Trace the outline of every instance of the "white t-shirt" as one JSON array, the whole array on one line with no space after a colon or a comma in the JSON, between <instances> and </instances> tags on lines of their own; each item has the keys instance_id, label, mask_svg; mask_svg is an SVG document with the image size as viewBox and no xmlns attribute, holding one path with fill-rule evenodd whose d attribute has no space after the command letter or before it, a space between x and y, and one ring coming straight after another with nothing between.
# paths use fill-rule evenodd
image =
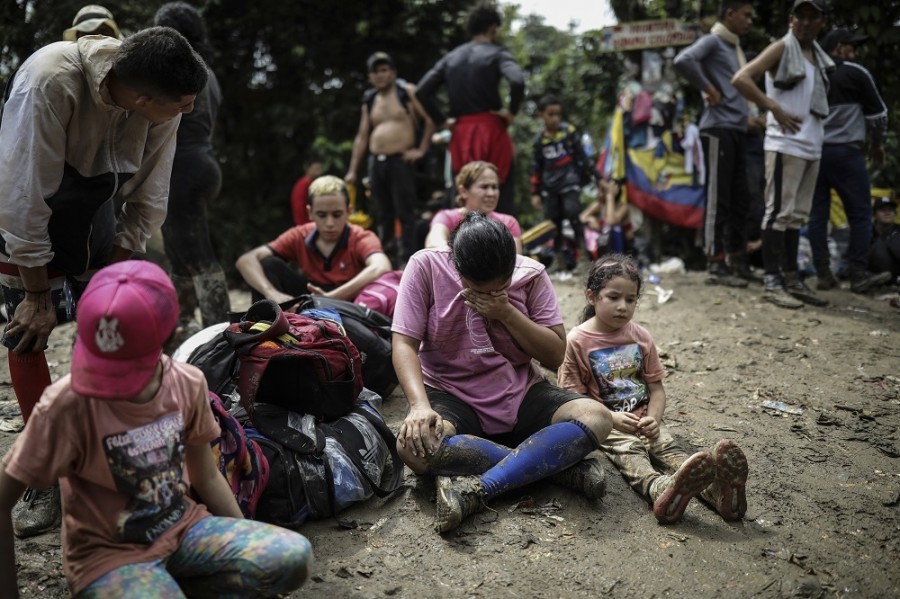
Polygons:
<instances>
[{"instance_id":1,"label":"white t-shirt","mask_svg":"<svg viewBox=\"0 0 900 599\"><path fill-rule=\"evenodd\" d=\"M780 105L785 111L802 119L799 131L792 133L784 131L770 111L767 116L767 125L764 144L764 150L777 152L809 160L820 160L824 136L824 121L810 112L811 102L815 79L819 75L815 66L809 60L804 60L804 68L806 76L790 89L779 89L774 86L771 74L767 72L765 76L766 94Z\"/></svg>"}]
</instances>

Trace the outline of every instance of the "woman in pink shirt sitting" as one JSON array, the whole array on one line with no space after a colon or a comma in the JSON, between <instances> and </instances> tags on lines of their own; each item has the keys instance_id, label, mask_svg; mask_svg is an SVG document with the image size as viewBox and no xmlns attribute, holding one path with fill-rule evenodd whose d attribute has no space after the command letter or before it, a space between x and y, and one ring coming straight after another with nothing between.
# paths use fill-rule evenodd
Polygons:
<instances>
[{"instance_id":1,"label":"woman in pink shirt sitting","mask_svg":"<svg viewBox=\"0 0 900 599\"><path fill-rule=\"evenodd\" d=\"M514 216L494 211L499 201L499 173L496 165L483 161L472 161L463 166L456 178L458 207L439 211L432 219L429 233L425 242L425 248L443 247L447 245L451 233L463 220L468 212L481 212L504 225L513 236L517 253L522 254L521 227Z\"/></svg>"},{"instance_id":2,"label":"woman in pink shirt sitting","mask_svg":"<svg viewBox=\"0 0 900 599\"><path fill-rule=\"evenodd\" d=\"M603 494L605 483L603 468L595 455L585 459L607 437L613 424L609 409L581 394L561 389L547 381L537 363L554 370L562 363L565 351L565 330L552 284L541 263L516 253L513 238L506 226L480 213L471 211L453 232L447 246L422 250L413 255L403 273L392 325L393 363L410 408L397 434L399 455L415 473L437 476L437 511L435 527L439 533L455 529L464 518L483 509L485 502L505 492L548 477L597 499Z\"/></svg>"}]
</instances>

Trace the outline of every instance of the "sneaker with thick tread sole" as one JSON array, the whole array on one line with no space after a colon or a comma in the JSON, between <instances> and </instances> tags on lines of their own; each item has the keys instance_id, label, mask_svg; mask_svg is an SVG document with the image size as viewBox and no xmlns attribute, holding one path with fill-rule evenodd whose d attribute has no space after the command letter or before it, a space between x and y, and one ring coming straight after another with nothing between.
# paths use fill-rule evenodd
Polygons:
<instances>
[{"instance_id":1,"label":"sneaker with thick tread sole","mask_svg":"<svg viewBox=\"0 0 900 599\"><path fill-rule=\"evenodd\" d=\"M715 467L715 479L713 483L713 495L715 499L714 507L724 520L729 521L741 520L746 512L747 507L746 496L746 485L749 469L748 463L743 452L737 444L728 439L722 439L716 445L712 452L712 456Z\"/></svg>"},{"instance_id":2,"label":"sneaker with thick tread sole","mask_svg":"<svg viewBox=\"0 0 900 599\"><path fill-rule=\"evenodd\" d=\"M444 533L456 529L466 517L479 512L485 508L484 498L485 494L484 487L477 476L459 476L451 477L437 476L436 481L437 490L436 497L436 515L434 527L438 533Z\"/></svg>"},{"instance_id":3,"label":"sneaker with thick tread sole","mask_svg":"<svg viewBox=\"0 0 900 599\"><path fill-rule=\"evenodd\" d=\"M551 476L550 481L573 490L581 492L589 499L600 499L606 494L606 472L598 455L590 454L579 462Z\"/></svg>"},{"instance_id":4,"label":"sneaker with thick tread sole","mask_svg":"<svg viewBox=\"0 0 900 599\"><path fill-rule=\"evenodd\" d=\"M677 522L681 519L686 508L691 499L699 494L714 481L716 474L715 462L709 452L701 451L690 456L664 484L666 488L658 497L654 503L653 508L654 515L660 524L668 524Z\"/></svg>"}]
</instances>

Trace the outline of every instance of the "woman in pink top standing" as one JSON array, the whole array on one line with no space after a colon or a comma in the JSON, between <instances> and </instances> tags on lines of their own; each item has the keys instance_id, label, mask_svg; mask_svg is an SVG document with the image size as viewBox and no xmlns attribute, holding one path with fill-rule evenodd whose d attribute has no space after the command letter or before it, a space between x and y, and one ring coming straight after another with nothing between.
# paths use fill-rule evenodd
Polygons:
<instances>
[{"instance_id":1,"label":"woman in pink top standing","mask_svg":"<svg viewBox=\"0 0 900 599\"><path fill-rule=\"evenodd\" d=\"M494 211L499 200L499 173L497 167L491 163L483 161L472 161L463 166L456 178L458 208L441 210L433 217L428 235L425 242L425 248L443 247L447 245L451 233L464 219L469 212L481 212L506 226L514 238L517 253L522 254L521 227L514 216Z\"/></svg>"}]
</instances>

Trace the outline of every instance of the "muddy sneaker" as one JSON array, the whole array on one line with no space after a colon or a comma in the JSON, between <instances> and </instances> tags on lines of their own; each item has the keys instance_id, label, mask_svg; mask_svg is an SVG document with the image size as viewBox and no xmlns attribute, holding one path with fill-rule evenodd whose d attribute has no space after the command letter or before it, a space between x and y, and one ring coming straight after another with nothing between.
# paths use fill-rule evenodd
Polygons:
<instances>
[{"instance_id":1,"label":"muddy sneaker","mask_svg":"<svg viewBox=\"0 0 900 599\"><path fill-rule=\"evenodd\" d=\"M723 260L710 262L708 267L706 283L712 285L720 285L730 287L739 288L748 287L749 281L736 275Z\"/></svg>"},{"instance_id":2,"label":"muddy sneaker","mask_svg":"<svg viewBox=\"0 0 900 599\"><path fill-rule=\"evenodd\" d=\"M828 304L828 301L820 297L807 285L802 281L797 273L785 273L784 278L784 288L786 292L795 298L803 302L816 306L824 306Z\"/></svg>"},{"instance_id":3,"label":"muddy sneaker","mask_svg":"<svg viewBox=\"0 0 900 599\"><path fill-rule=\"evenodd\" d=\"M686 507L692 498L700 493L714 481L716 473L715 465L712 457L706 450L694 454L687 459L676 472L664 482L665 489L654 502L653 509L654 515L659 523L664 524L675 523L681 519Z\"/></svg>"},{"instance_id":4,"label":"muddy sneaker","mask_svg":"<svg viewBox=\"0 0 900 599\"><path fill-rule=\"evenodd\" d=\"M61 513L60 490L58 483L46 489L38 491L31 488L27 488L23 497L14 507L12 511L12 524L14 534L21 539L37 535L58 528L61 523Z\"/></svg>"},{"instance_id":5,"label":"muddy sneaker","mask_svg":"<svg viewBox=\"0 0 900 599\"><path fill-rule=\"evenodd\" d=\"M839 282L830 269L828 270L817 273L816 289L820 291L825 291L834 289L839 287Z\"/></svg>"},{"instance_id":6,"label":"muddy sneaker","mask_svg":"<svg viewBox=\"0 0 900 599\"><path fill-rule=\"evenodd\" d=\"M598 455L589 455L576 464L553 475L548 479L552 482L583 493L588 499L599 499L606 494L606 473Z\"/></svg>"},{"instance_id":7,"label":"muddy sneaker","mask_svg":"<svg viewBox=\"0 0 900 599\"><path fill-rule=\"evenodd\" d=\"M780 277L773 275L767 275L763 292L762 299L782 308L795 309L803 308L803 302L796 299L786 291Z\"/></svg>"},{"instance_id":8,"label":"muddy sneaker","mask_svg":"<svg viewBox=\"0 0 900 599\"><path fill-rule=\"evenodd\" d=\"M738 252L727 255L726 262L734 275L750 283L762 283L762 277L755 272L751 266L749 258L746 252Z\"/></svg>"},{"instance_id":9,"label":"muddy sneaker","mask_svg":"<svg viewBox=\"0 0 900 599\"><path fill-rule=\"evenodd\" d=\"M484 509L484 488L477 476L467 476L449 477L437 476L436 481L437 487L435 529L439 534L456 529L465 518Z\"/></svg>"},{"instance_id":10,"label":"muddy sneaker","mask_svg":"<svg viewBox=\"0 0 900 599\"><path fill-rule=\"evenodd\" d=\"M746 458L742 450L732 441L728 439L722 439L717 444L712 452L712 456L715 467L715 479L710 487L711 493L710 502L725 521L734 521L742 519L746 511L746 484L749 468Z\"/></svg>"},{"instance_id":11,"label":"muddy sneaker","mask_svg":"<svg viewBox=\"0 0 900 599\"><path fill-rule=\"evenodd\" d=\"M886 284L890 282L892 277L891 272L871 273L864 271L851 273L850 278L850 286L851 292L860 294L866 292L874 287Z\"/></svg>"}]
</instances>

